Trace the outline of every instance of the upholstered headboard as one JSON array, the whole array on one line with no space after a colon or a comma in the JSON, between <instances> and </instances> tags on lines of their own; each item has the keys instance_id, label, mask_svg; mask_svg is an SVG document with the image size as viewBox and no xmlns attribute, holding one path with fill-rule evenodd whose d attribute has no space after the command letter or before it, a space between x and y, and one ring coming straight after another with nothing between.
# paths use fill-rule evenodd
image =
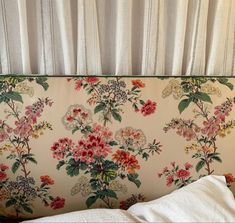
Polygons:
<instances>
[{"instance_id":1,"label":"upholstered headboard","mask_svg":"<svg viewBox=\"0 0 235 223\"><path fill-rule=\"evenodd\" d=\"M0 76L0 214L4 216L27 218L56 214L70 211L96 207L127 208L135 202L154 199L192 182L205 175L212 174L225 174L231 188L235 172L234 157L235 149L234 145L235 131L235 79L223 77L177 77L173 78L163 77L93 77L89 76L77 77L12 76Z\"/></svg>"}]
</instances>

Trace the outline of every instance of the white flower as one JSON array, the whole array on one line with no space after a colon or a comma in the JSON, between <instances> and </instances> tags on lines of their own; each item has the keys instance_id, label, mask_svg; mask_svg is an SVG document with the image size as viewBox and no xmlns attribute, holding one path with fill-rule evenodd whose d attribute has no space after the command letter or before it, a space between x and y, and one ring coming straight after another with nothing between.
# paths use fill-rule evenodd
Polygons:
<instances>
[{"instance_id":1,"label":"white flower","mask_svg":"<svg viewBox=\"0 0 235 223\"><path fill-rule=\"evenodd\" d=\"M15 88L16 91L22 94L28 94L31 98L34 94L34 89L26 84L25 82L21 82L17 84Z\"/></svg>"}]
</instances>

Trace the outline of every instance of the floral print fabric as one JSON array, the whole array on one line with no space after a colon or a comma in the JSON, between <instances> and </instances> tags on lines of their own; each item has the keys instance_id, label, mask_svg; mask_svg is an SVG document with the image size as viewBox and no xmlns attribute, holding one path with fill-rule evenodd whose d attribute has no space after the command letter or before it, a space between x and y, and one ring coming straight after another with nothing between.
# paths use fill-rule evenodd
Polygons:
<instances>
[{"instance_id":1,"label":"floral print fabric","mask_svg":"<svg viewBox=\"0 0 235 223\"><path fill-rule=\"evenodd\" d=\"M224 174L230 188L234 191L234 179L235 168L232 161L235 120L234 105L235 101L234 78L148 78L106 77L40 77L2 76L0 82L0 215L18 218L30 218L95 207L121 208L126 209L131 205L137 202L154 199L169 192L175 188L180 188L206 175L213 174Z\"/></svg>"}]
</instances>

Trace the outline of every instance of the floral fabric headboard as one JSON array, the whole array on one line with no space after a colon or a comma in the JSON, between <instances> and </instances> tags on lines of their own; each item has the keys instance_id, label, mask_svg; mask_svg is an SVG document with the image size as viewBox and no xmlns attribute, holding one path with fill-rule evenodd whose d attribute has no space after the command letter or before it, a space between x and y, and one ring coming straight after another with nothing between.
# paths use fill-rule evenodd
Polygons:
<instances>
[{"instance_id":1,"label":"floral fabric headboard","mask_svg":"<svg viewBox=\"0 0 235 223\"><path fill-rule=\"evenodd\" d=\"M9 217L28 218L57 214L71 211L97 207L122 208L126 209L135 202L151 200L166 194L173 190L184 186L207 174L214 174L225 175L229 186L234 190L235 171L234 158L235 149L234 145L235 131L235 78L175 77L176 78L156 77L89 77L0 76L0 215Z\"/></svg>"}]
</instances>

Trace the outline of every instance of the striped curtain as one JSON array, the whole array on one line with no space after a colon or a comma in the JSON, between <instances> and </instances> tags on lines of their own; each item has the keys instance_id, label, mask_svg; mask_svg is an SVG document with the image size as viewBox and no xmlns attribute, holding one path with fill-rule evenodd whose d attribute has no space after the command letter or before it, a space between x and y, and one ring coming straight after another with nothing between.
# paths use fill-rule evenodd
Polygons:
<instances>
[{"instance_id":1,"label":"striped curtain","mask_svg":"<svg viewBox=\"0 0 235 223\"><path fill-rule=\"evenodd\" d=\"M126 75L235 75L235 0L0 0L0 73L5 74L9 73L24 74L36 73L43 74L76 74L99 75L103 74Z\"/></svg>"}]
</instances>

